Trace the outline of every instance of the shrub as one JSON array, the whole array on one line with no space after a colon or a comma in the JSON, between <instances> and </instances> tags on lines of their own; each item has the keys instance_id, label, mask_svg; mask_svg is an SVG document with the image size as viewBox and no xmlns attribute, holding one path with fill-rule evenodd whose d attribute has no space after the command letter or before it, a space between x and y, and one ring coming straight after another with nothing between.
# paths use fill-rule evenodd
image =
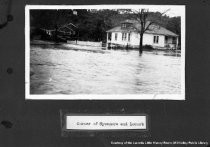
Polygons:
<instances>
[{"instance_id":1,"label":"shrub","mask_svg":"<svg viewBox=\"0 0 210 147\"><path fill-rule=\"evenodd\" d=\"M143 48L146 49L155 49L150 45L144 45Z\"/></svg>"}]
</instances>

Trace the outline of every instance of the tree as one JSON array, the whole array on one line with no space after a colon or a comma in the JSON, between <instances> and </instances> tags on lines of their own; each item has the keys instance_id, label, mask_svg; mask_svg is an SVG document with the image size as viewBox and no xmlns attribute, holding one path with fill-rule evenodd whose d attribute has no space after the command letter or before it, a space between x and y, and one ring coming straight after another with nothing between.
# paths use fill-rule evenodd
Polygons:
<instances>
[{"instance_id":1,"label":"tree","mask_svg":"<svg viewBox=\"0 0 210 147\"><path fill-rule=\"evenodd\" d=\"M72 23L76 26L78 27L77 32L77 36L80 40L89 41L105 41L106 39L106 31L111 28L113 27L112 21L112 17L113 17L118 14L117 10L105 9L98 10L96 9L73 9L75 10L67 9L62 9L58 10L30 10L30 23L31 27L35 28L39 28L51 30L55 30L66 24ZM74 11L77 11L76 15L75 16ZM54 37L55 41L57 37ZM56 32L55 35L56 36Z\"/></svg>"},{"instance_id":2,"label":"tree","mask_svg":"<svg viewBox=\"0 0 210 147\"><path fill-rule=\"evenodd\" d=\"M140 36L139 47L139 54L142 54L143 50L143 36L146 31L149 30L150 26L155 23L158 23L160 20L152 18L154 19L152 21L151 18L149 16L150 12L148 10L144 9L140 9L138 10L130 10L132 16L134 16L135 20L137 20L140 25L140 28L136 28L136 29ZM161 18L163 14L167 12L170 9L166 10L164 13L160 13L160 18Z\"/></svg>"},{"instance_id":3,"label":"tree","mask_svg":"<svg viewBox=\"0 0 210 147\"><path fill-rule=\"evenodd\" d=\"M141 25L137 27L135 27L135 28L139 34L140 35L139 46L139 54L142 54L143 50L143 36L145 32L149 29L150 25L152 25L153 22L152 21L148 22L148 19L149 11L145 9L140 9L138 10L128 10L128 13L130 13L132 18L133 18Z\"/></svg>"},{"instance_id":4,"label":"tree","mask_svg":"<svg viewBox=\"0 0 210 147\"><path fill-rule=\"evenodd\" d=\"M31 22L30 20L30 25L39 28L47 28L54 29L55 25L57 25L59 27L63 25L64 24L71 22L72 12L73 14L72 10L30 10L30 16Z\"/></svg>"},{"instance_id":5,"label":"tree","mask_svg":"<svg viewBox=\"0 0 210 147\"><path fill-rule=\"evenodd\" d=\"M166 27L169 31L170 30L175 33L179 35L178 39L180 40L178 42L180 47L181 43L181 17L180 16L178 17L174 17L170 18L167 24L166 23Z\"/></svg>"}]
</instances>

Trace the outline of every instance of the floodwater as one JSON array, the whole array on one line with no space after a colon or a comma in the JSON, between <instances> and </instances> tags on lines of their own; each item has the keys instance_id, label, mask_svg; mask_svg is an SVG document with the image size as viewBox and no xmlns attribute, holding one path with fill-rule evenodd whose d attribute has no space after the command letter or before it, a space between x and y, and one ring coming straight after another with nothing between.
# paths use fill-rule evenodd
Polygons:
<instances>
[{"instance_id":1,"label":"floodwater","mask_svg":"<svg viewBox=\"0 0 210 147\"><path fill-rule=\"evenodd\" d=\"M105 50L98 52L96 51L86 50L62 49L59 47L54 46L46 47L32 45L30 52L30 67L31 71L30 82L30 93L33 94L181 94L181 57L161 51L144 51L140 57L137 51L113 50Z\"/></svg>"}]
</instances>

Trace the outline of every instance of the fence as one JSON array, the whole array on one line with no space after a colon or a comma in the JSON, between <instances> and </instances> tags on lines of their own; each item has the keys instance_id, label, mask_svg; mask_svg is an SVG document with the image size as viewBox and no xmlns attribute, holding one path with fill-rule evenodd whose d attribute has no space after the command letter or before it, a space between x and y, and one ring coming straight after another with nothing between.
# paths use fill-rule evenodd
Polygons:
<instances>
[{"instance_id":1,"label":"fence","mask_svg":"<svg viewBox=\"0 0 210 147\"><path fill-rule=\"evenodd\" d=\"M102 42L97 42L83 41L67 41L67 43L72 44L76 44L80 45L89 46L102 47Z\"/></svg>"}]
</instances>

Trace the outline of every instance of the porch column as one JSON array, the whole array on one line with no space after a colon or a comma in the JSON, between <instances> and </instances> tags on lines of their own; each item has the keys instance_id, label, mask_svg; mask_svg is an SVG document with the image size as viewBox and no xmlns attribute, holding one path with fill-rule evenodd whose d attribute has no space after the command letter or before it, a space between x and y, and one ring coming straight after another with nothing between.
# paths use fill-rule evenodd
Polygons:
<instances>
[{"instance_id":1,"label":"porch column","mask_svg":"<svg viewBox=\"0 0 210 147\"><path fill-rule=\"evenodd\" d=\"M107 41L108 44L108 32L106 33L107 37L106 35Z\"/></svg>"},{"instance_id":2,"label":"porch column","mask_svg":"<svg viewBox=\"0 0 210 147\"><path fill-rule=\"evenodd\" d=\"M109 32L107 32L107 38L106 47L109 48L109 42L110 44L109 37Z\"/></svg>"},{"instance_id":3,"label":"porch column","mask_svg":"<svg viewBox=\"0 0 210 147\"><path fill-rule=\"evenodd\" d=\"M106 36L107 40L106 41L106 47L108 47L108 33L107 31Z\"/></svg>"},{"instance_id":4,"label":"porch column","mask_svg":"<svg viewBox=\"0 0 210 147\"><path fill-rule=\"evenodd\" d=\"M177 37L176 40L176 49L178 49L179 38L178 40L179 37Z\"/></svg>"}]
</instances>

